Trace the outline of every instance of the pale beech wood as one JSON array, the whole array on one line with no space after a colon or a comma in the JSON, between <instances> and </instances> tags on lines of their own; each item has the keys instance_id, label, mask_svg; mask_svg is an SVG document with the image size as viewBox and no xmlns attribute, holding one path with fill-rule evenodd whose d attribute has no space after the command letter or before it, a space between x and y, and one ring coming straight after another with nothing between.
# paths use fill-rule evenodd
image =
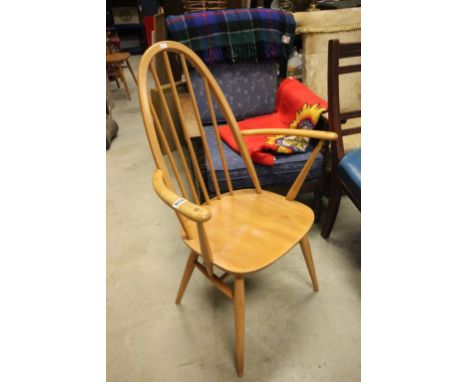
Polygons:
<instances>
[{"instance_id":1,"label":"pale beech wood","mask_svg":"<svg viewBox=\"0 0 468 382\"><path fill-rule=\"evenodd\" d=\"M246 136L253 135L286 135L301 136L316 139L334 141L339 137L336 133L332 132L317 130L296 129L280 128L272 128L270 129L256 129L242 130L241 134Z\"/></svg>"},{"instance_id":2,"label":"pale beech wood","mask_svg":"<svg viewBox=\"0 0 468 382\"><path fill-rule=\"evenodd\" d=\"M127 52L118 52L114 53L110 53L106 55L106 63L113 63L111 64L117 63L121 63L128 60L130 56L131 55Z\"/></svg>"},{"instance_id":3,"label":"pale beech wood","mask_svg":"<svg viewBox=\"0 0 468 382\"><path fill-rule=\"evenodd\" d=\"M197 194L193 180L190 173L189 167L182 148L168 105L164 91L161 86L161 84L153 65L151 65L151 71L153 74L153 78L155 82L156 88L159 93L162 107L165 116L174 142L180 159L194 199L197 199ZM171 76L167 75L172 79L171 88L174 90L175 86L171 71ZM198 174L200 179L201 174L196 173Z\"/></svg>"},{"instance_id":4,"label":"pale beech wood","mask_svg":"<svg viewBox=\"0 0 468 382\"><path fill-rule=\"evenodd\" d=\"M235 277L234 286L234 300L235 322L236 353L236 367L238 376L242 378L244 371L244 332L245 310L245 302L244 281L243 277Z\"/></svg>"},{"instance_id":5,"label":"pale beech wood","mask_svg":"<svg viewBox=\"0 0 468 382\"><path fill-rule=\"evenodd\" d=\"M183 45L175 42L165 41L151 46L141 58L138 74L138 92L143 121L153 157L157 168L153 175L153 187L160 198L174 211L182 226L182 239L191 250L175 302L181 301L194 268L198 269L207 279L225 295L234 300L236 344L236 367L238 375L242 376L244 368L244 318L245 314L244 275L254 273L270 265L284 255L297 244L301 245L314 288L318 289L310 248L305 240L314 220L313 211L307 206L274 193L262 191L256 172L242 136L253 134L283 134L282 130L276 129L271 133L266 130L241 133L233 114L218 84L206 66L195 53ZM202 137L204 132L194 95L186 58L203 78L211 117L215 120L212 96L218 104L229 126L251 178L254 189L233 190L210 200L207 196L204 182L190 138L190 118L194 120L196 128ZM169 154L169 144L155 109L151 107L148 92L148 70L153 76L156 89L165 101L163 86L159 80L153 61L154 57L162 52L163 58L161 66L165 67L176 109L182 123L182 129L189 154L186 159L178 138L174 136L184 169L179 173L172 153L167 156L184 198L176 193L161 147ZM288 129L285 134L308 136L320 140L292 186L287 198L292 199L297 193L324 141L335 139L332 133ZM184 112L167 56L168 51L178 54L186 76L193 113L189 114ZM192 201L184 197L189 191L182 186L184 171L193 197ZM162 100L162 114L172 123L167 103ZM197 179L206 202L202 205L195 189ZM222 281L230 275L235 277L233 290ZM188 166L189 158L196 177L192 179ZM221 142L215 121L214 125L219 149ZM226 272L219 277L213 272L218 269ZM168 137L175 134L174 126L170 127ZM207 145L202 139L205 151L209 151ZM223 167L229 165L223 158ZM200 255L202 264L198 259Z\"/></svg>"},{"instance_id":6,"label":"pale beech wood","mask_svg":"<svg viewBox=\"0 0 468 382\"><path fill-rule=\"evenodd\" d=\"M180 100L175 83L167 52L168 51L162 51L163 60L170 83L173 97L179 116L183 130L190 156L192 161L192 165L194 169L201 189L206 202L206 203L210 204L210 200L205 183L204 182L201 170L196 159L196 155L192 143L187 134L187 126Z\"/></svg>"},{"instance_id":7,"label":"pale beech wood","mask_svg":"<svg viewBox=\"0 0 468 382\"><path fill-rule=\"evenodd\" d=\"M231 299L233 299L233 292L227 285L223 283L222 279L215 275L216 274L209 275L207 269L201 264L197 262L196 261L195 265L215 287L216 287L226 296Z\"/></svg>"},{"instance_id":8,"label":"pale beech wood","mask_svg":"<svg viewBox=\"0 0 468 382\"><path fill-rule=\"evenodd\" d=\"M307 206L296 201L287 201L284 196L265 191L258 195L252 188L245 190L235 190L231 197L224 197L220 200L212 200L211 204L202 206L211 213L211 218L203 224L209 241L215 266L225 271L236 274L243 274L252 273L264 268L282 257L306 235L312 226L314 219L313 211ZM195 236L192 240L184 240L188 247L200 254L200 242ZM189 221L189 225L194 224Z\"/></svg>"},{"instance_id":9,"label":"pale beech wood","mask_svg":"<svg viewBox=\"0 0 468 382\"><path fill-rule=\"evenodd\" d=\"M151 62L155 55L171 51L189 58L192 65L202 76L207 79L212 91L228 125L230 126L234 139L237 145L255 189L256 193L261 193L262 191L252 160L244 143L237 122L233 113L218 83L204 63L194 52L184 45L173 41L163 41L151 46L145 53L140 61L139 72L139 89L140 105L148 101L148 96L146 91L147 85L147 80L140 77L145 75ZM141 106L143 116L148 108ZM183 128L184 134L188 134L185 128ZM193 163L195 170L197 170L197 166ZM177 109L180 113L181 108ZM169 64L168 70L171 70ZM145 128L148 128L145 123Z\"/></svg>"},{"instance_id":10,"label":"pale beech wood","mask_svg":"<svg viewBox=\"0 0 468 382\"><path fill-rule=\"evenodd\" d=\"M170 207L189 219L196 222L205 222L210 219L211 214L209 210L204 207L197 205L185 199L182 203L177 206L173 206L175 202L181 199L181 197L167 187L164 182L164 175L162 170L155 170L153 177L153 186L156 192L161 199Z\"/></svg>"},{"instance_id":11,"label":"pale beech wood","mask_svg":"<svg viewBox=\"0 0 468 382\"><path fill-rule=\"evenodd\" d=\"M161 87L164 91L171 89L171 84L162 84ZM181 85L185 84L185 81L179 80L180 81L175 81L175 83L176 87L177 87Z\"/></svg>"},{"instance_id":12,"label":"pale beech wood","mask_svg":"<svg viewBox=\"0 0 468 382\"><path fill-rule=\"evenodd\" d=\"M115 68L115 71L108 71L109 75L114 76L119 87L120 87L118 81L117 76L121 79L124 84L125 89L129 100L131 100L131 98L128 86L125 75L123 69L123 63L126 62L131 72L133 77L135 78L132 68L129 66L128 59L130 56L130 54L125 52L114 53L106 54L106 64L110 65ZM135 81L137 83L136 78Z\"/></svg>"},{"instance_id":13,"label":"pale beech wood","mask_svg":"<svg viewBox=\"0 0 468 382\"><path fill-rule=\"evenodd\" d=\"M185 185L177 168L174 157L168 143L166 136L163 131L161 124L152 103L150 104L151 111L155 125L155 128L158 136L161 141L172 168L174 176L175 176L180 189L184 198L188 198ZM200 203L197 199L195 203Z\"/></svg>"},{"instance_id":14,"label":"pale beech wood","mask_svg":"<svg viewBox=\"0 0 468 382\"><path fill-rule=\"evenodd\" d=\"M194 112L191 99L190 100L190 95L186 92L180 94L180 99L183 111L186 118L187 126L187 135L189 138L195 138L200 136L198 126Z\"/></svg>"},{"instance_id":15,"label":"pale beech wood","mask_svg":"<svg viewBox=\"0 0 468 382\"><path fill-rule=\"evenodd\" d=\"M303 255L308 269L313 286L315 291L319 292L319 287L312 256L310 245L307 236L303 236L305 237L301 239L300 244Z\"/></svg>"},{"instance_id":16,"label":"pale beech wood","mask_svg":"<svg viewBox=\"0 0 468 382\"><path fill-rule=\"evenodd\" d=\"M295 129L250 129L241 131L241 134L246 136L255 135L290 135L301 136L320 140L312 152L310 156L304 165L301 171L296 178L286 197L287 200L294 200L297 196L319 152L322 147L325 140L333 141L337 139L338 135L334 132L330 132L317 130Z\"/></svg>"},{"instance_id":17,"label":"pale beech wood","mask_svg":"<svg viewBox=\"0 0 468 382\"><path fill-rule=\"evenodd\" d=\"M195 119L197 123L204 150L208 164L209 169L217 197L219 200L221 197L221 193L219 187L217 177L214 168L209 147L208 146L205 131L201 119L192 84L190 75L187 66L185 58L182 54L179 55L183 70L186 77L186 82L195 115Z\"/></svg>"},{"instance_id":18,"label":"pale beech wood","mask_svg":"<svg viewBox=\"0 0 468 382\"><path fill-rule=\"evenodd\" d=\"M205 131L202 123L195 96L190 76L185 59L184 55L179 55L184 73L186 77L186 82L195 115L195 119L197 123L203 147L206 158L208 162L208 166L213 182L215 189L216 194L218 199L220 199L221 195L217 179L212 160L210 151L207 143Z\"/></svg>"},{"instance_id":19,"label":"pale beech wood","mask_svg":"<svg viewBox=\"0 0 468 382\"><path fill-rule=\"evenodd\" d=\"M188 258L185 270L181 281L176 299L176 304L180 303L183 296L188 283L190 279L194 269L198 256L198 254L192 251Z\"/></svg>"},{"instance_id":20,"label":"pale beech wood","mask_svg":"<svg viewBox=\"0 0 468 382\"><path fill-rule=\"evenodd\" d=\"M144 87L139 89L140 107L146 111L142 114L145 126L145 130L150 146L152 154L156 164L159 169L153 175L153 187L155 187L154 182L155 178L158 178L156 173L160 170L163 174L167 174L166 179L160 182L160 189L164 188L174 193L174 188L165 162L160 148L154 127L154 123L159 123L159 119L153 120L151 116L150 103L148 97L148 92L143 90L147 88L147 77L145 76L142 82ZM193 231L187 225L187 223L178 211L176 211L176 216L180 223L183 231L183 236L187 239L192 239L193 235ZM146 98L147 103L143 106L142 101Z\"/></svg>"},{"instance_id":21,"label":"pale beech wood","mask_svg":"<svg viewBox=\"0 0 468 382\"><path fill-rule=\"evenodd\" d=\"M324 142L323 140L320 140L314 149L295 180L288 193L285 198L288 200L294 200L297 196L311 168L317 156L321 149Z\"/></svg>"},{"instance_id":22,"label":"pale beech wood","mask_svg":"<svg viewBox=\"0 0 468 382\"><path fill-rule=\"evenodd\" d=\"M203 260L205 268L208 274L208 276L213 277L213 266L212 262L213 258L211 247L207 237L206 230L205 226L201 222L197 222L198 240L200 249L197 253L201 253Z\"/></svg>"},{"instance_id":23,"label":"pale beech wood","mask_svg":"<svg viewBox=\"0 0 468 382\"><path fill-rule=\"evenodd\" d=\"M226 161L224 151L221 140L220 135L218 128L217 120L212 100L208 82L204 78L204 83L205 91L210 113L210 115L217 142L218 149L222 163L224 172L230 195L234 194L233 193L233 188L231 179L228 167Z\"/></svg>"}]
</instances>

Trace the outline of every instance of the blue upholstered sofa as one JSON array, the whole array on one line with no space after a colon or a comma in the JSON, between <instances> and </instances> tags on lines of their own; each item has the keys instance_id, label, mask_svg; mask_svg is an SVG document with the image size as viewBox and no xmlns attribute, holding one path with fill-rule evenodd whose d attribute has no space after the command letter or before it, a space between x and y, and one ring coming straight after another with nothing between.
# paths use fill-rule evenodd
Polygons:
<instances>
[{"instance_id":1,"label":"blue upholstered sofa","mask_svg":"<svg viewBox=\"0 0 468 382\"><path fill-rule=\"evenodd\" d=\"M237 120L273 113L275 109L276 90L278 85L277 64L273 62L269 63L250 63L221 64L210 68L224 93L230 105ZM308 158L312 147L308 152L301 154L284 155L276 154L277 160L273 167L254 164L262 187L281 192L282 186L287 191ZM202 121L205 125L207 140L211 150L215 170L222 192L227 192L225 177L208 108L202 80L196 73L192 73L191 77L196 95ZM223 142L223 147L229 167L234 189L248 188L252 187L251 181L241 157ZM323 166L323 156L320 152L303 186L303 190L313 191L320 194L320 182ZM207 181L210 194L215 195L209 172L205 170L204 175ZM218 123L224 123L223 116L216 104L215 109ZM201 163L202 167L206 169L207 163Z\"/></svg>"}]
</instances>

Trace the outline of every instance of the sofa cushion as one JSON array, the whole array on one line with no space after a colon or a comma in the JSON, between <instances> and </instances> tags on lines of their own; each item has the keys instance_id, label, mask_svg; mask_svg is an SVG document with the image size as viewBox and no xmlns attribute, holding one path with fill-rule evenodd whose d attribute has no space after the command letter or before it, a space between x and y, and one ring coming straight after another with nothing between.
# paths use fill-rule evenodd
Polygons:
<instances>
[{"instance_id":1,"label":"sofa cushion","mask_svg":"<svg viewBox=\"0 0 468 382\"><path fill-rule=\"evenodd\" d=\"M260 63L250 62L242 63L230 63L217 65L209 68L218 82L237 120L239 120L249 117L272 113L275 111L275 104L277 84L277 64L273 62ZM205 124L212 124L205 94L205 90L203 80L195 70L190 74L202 121ZM215 111L218 122L224 122L224 117L214 97L212 97L215 107Z\"/></svg>"},{"instance_id":2,"label":"sofa cushion","mask_svg":"<svg viewBox=\"0 0 468 382\"><path fill-rule=\"evenodd\" d=\"M277 159L274 166L265 166L254 163L257 174L262 187L286 184L292 185L292 184L308 158L312 149L311 144L305 153L299 153L287 155L276 154ZM226 159L234 189L252 188L254 187L241 156L230 148L227 144L222 141L222 145ZM212 126L205 126L206 136L218 182L222 193L227 192L228 190L226 179L220 155L218 149L215 133ZM315 180L319 178L322 172L323 164L323 155L319 153L305 181ZM215 192L209 171L205 171L209 191L212 196ZM208 170L208 162L206 161L206 167Z\"/></svg>"},{"instance_id":3,"label":"sofa cushion","mask_svg":"<svg viewBox=\"0 0 468 382\"><path fill-rule=\"evenodd\" d=\"M357 149L347 153L340 162L338 166L338 173L341 180L346 185L348 190L360 200L361 198L361 149Z\"/></svg>"}]
</instances>

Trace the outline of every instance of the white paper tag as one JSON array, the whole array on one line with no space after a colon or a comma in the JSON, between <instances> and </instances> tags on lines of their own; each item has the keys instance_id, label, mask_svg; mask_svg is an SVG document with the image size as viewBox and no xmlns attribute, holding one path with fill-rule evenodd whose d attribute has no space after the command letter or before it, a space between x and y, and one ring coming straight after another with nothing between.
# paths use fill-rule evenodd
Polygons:
<instances>
[{"instance_id":1,"label":"white paper tag","mask_svg":"<svg viewBox=\"0 0 468 382\"><path fill-rule=\"evenodd\" d=\"M285 44L289 44L291 39L291 37L287 35L283 35L282 38L282 42Z\"/></svg>"},{"instance_id":2,"label":"white paper tag","mask_svg":"<svg viewBox=\"0 0 468 382\"><path fill-rule=\"evenodd\" d=\"M176 209L177 209L183 204L187 202L187 200L183 198L181 198L177 199L174 203L173 201L172 207Z\"/></svg>"}]
</instances>

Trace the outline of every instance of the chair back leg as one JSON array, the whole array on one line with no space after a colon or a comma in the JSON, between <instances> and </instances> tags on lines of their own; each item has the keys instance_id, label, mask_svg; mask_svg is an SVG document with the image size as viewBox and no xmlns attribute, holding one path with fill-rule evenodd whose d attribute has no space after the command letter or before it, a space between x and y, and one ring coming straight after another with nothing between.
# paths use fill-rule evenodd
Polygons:
<instances>
[{"instance_id":1,"label":"chair back leg","mask_svg":"<svg viewBox=\"0 0 468 382\"><path fill-rule=\"evenodd\" d=\"M234 283L234 300L235 322L236 351L236 367L238 376L242 377L244 370L244 330L245 308L245 301L244 280L242 276L236 276Z\"/></svg>"},{"instance_id":2,"label":"chair back leg","mask_svg":"<svg viewBox=\"0 0 468 382\"><path fill-rule=\"evenodd\" d=\"M307 235L300 241L300 243L301 249L307 266L314 290L317 292L319 291L319 287L314 265L310 246Z\"/></svg>"}]
</instances>

